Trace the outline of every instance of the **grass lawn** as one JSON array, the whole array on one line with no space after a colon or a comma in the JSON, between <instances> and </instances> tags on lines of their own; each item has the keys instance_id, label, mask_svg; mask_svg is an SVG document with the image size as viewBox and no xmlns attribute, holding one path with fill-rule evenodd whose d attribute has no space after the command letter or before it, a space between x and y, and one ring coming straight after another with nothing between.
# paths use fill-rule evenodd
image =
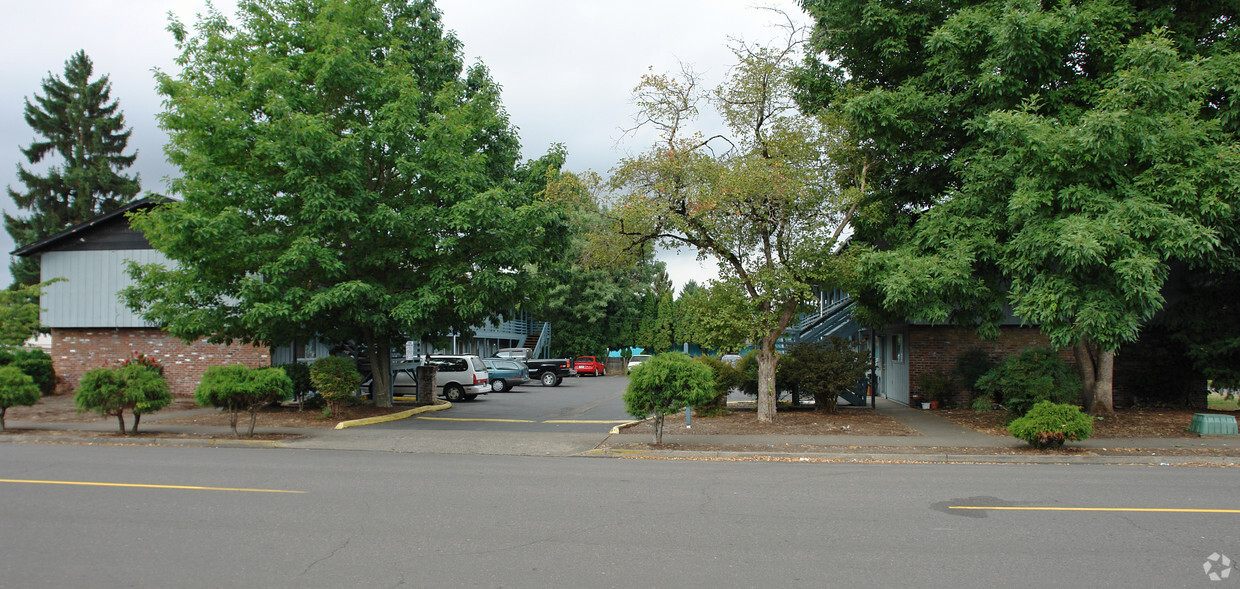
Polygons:
<instances>
[{"instance_id":1,"label":"grass lawn","mask_svg":"<svg viewBox=\"0 0 1240 589\"><path fill-rule=\"evenodd\" d=\"M1208 409L1215 411L1240 411L1240 395L1234 395L1229 399L1225 398L1224 395L1217 393L1210 393L1208 397Z\"/></svg>"}]
</instances>

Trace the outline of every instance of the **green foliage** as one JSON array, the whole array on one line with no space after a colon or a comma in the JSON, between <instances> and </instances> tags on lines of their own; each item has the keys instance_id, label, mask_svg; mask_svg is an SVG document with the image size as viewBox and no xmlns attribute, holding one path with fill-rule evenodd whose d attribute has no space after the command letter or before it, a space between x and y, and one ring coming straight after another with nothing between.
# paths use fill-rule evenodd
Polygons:
<instances>
[{"instance_id":1,"label":"green foliage","mask_svg":"<svg viewBox=\"0 0 1240 589\"><path fill-rule=\"evenodd\" d=\"M235 24L214 10L201 17L192 34L182 22L170 22L179 52L179 72L155 74L166 108L159 121L170 137L165 151L182 174L171 183L183 199L134 216L130 222L176 265L130 267L136 284L124 292L129 306L178 337L277 345L311 333L321 341L365 348L376 376L376 404L390 406L390 349L408 340L439 341L490 320L502 320L540 293L543 283L532 278L541 266L560 261L568 237L564 206L543 191L564 160L561 151L521 164L519 140L500 102L500 91L483 65L464 66L460 40L446 30L432 0L393 2L374 0L260 0L240 4Z\"/></svg>"},{"instance_id":2,"label":"green foliage","mask_svg":"<svg viewBox=\"0 0 1240 589\"><path fill-rule=\"evenodd\" d=\"M955 367L955 374L964 388L969 391L976 391L976 384L979 379L995 367L995 362L988 352L978 346L964 351L957 356Z\"/></svg>"},{"instance_id":3,"label":"green foliage","mask_svg":"<svg viewBox=\"0 0 1240 589\"><path fill-rule=\"evenodd\" d=\"M1058 355L1055 351L1048 348L1030 348L1016 355L1006 357L998 365L977 381L977 389L996 400L1014 415L1024 415L1034 404L1044 401L1059 403L1075 403L1080 397L1081 384L1079 378Z\"/></svg>"},{"instance_id":4,"label":"green foliage","mask_svg":"<svg viewBox=\"0 0 1240 589\"><path fill-rule=\"evenodd\" d=\"M19 163L18 178L25 186L24 192L8 188L9 195L20 209L31 212L25 219L4 214L5 228L17 245L27 245L124 205L140 191L139 179L120 173L133 165L136 155L123 155L131 131L127 130L117 102L110 99L111 84L107 75L92 81L93 64L84 51L78 51L65 62L64 78L54 75L42 81L43 96L36 94L33 103L27 98L24 108L25 121L39 137L21 152L30 165L43 164L54 153L61 161L39 174ZM16 284L33 285L41 280L38 258L18 258L10 265Z\"/></svg>"},{"instance_id":5,"label":"green foliage","mask_svg":"<svg viewBox=\"0 0 1240 589\"><path fill-rule=\"evenodd\" d=\"M639 419L654 415L654 444L661 444L664 416L690 406L698 406L711 402L716 395L714 374L708 365L698 362L681 352L670 352L656 355L631 372L628 385L623 398L627 412Z\"/></svg>"},{"instance_id":6,"label":"green foliage","mask_svg":"<svg viewBox=\"0 0 1240 589\"><path fill-rule=\"evenodd\" d=\"M134 429L136 433L140 414L154 412L168 405L171 401L171 395L166 380L157 372L143 365L137 363L124 366L95 368L85 373L80 381L74 399L76 406L83 411L94 411L103 416L116 416L121 434L125 432L124 413L127 409L135 413Z\"/></svg>"},{"instance_id":7,"label":"green foliage","mask_svg":"<svg viewBox=\"0 0 1240 589\"><path fill-rule=\"evenodd\" d=\"M0 367L0 431L5 430L4 417L9 407L18 406L32 406L40 399L40 392L33 379L15 366Z\"/></svg>"},{"instance_id":8,"label":"green foliage","mask_svg":"<svg viewBox=\"0 0 1240 589\"><path fill-rule=\"evenodd\" d=\"M354 362L346 358L335 356L329 356L315 361L310 368L310 376L312 384L320 396L326 400L329 411L333 414L338 414L343 405L356 395L362 379L355 366Z\"/></svg>"},{"instance_id":9,"label":"green foliage","mask_svg":"<svg viewBox=\"0 0 1240 589\"><path fill-rule=\"evenodd\" d=\"M955 392L955 381L952 373L947 371L940 370L921 376L921 391L924 395L925 399L929 401L937 401L945 403L950 402L952 397Z\"/></svg>"},{"instance_id":10,"label":"green foliage","mask_svg":"<svg viewBox=\"0 0 1240 589\"><path fill-rule=\"evenodd\" d=\"M713 375L712 386L714 392L713 397L708 403L693 406L702 414L718 413L726 410L727 397L731 391L740 385L740 373L731 365L713 356L704 355L694 358L694 360L707 366L711 369Z\"/></svg>"},{"instance_id":11,"label":"green foliage","mask_svg":"<svg viewBox=\"0 0 1240 589\"><path fill-rule=\"evenodd\" d=\"M778 47L738 43L731 47L737 60L727 79L712 92L703 92L700 78L686 67L679 76L654 74L644 76L634 91L642 125L655 128L660 139L645 152L622 160L610 179L615 196L608 209L613 219L613 240L599 247L624 251L645 248L652 244L695 248L701 257L718 261L724 290L707 307L728 329L698 328L703 344L718 350L752 342L760 349L763 378L759 378L758 419L771 422L775 415L775 344L816 285L837 283L848 268L835 253L843 227L848 225L856 200L854 177L827 164L832 155L856 145L834 119L802 115L793 100L791 83L800 55L799 30ZM726 136L689 129L702 106L709 101L728 128ZM665 331L651 330L648 342L658 352L668 340ZM646 317L659 317L659 301L650 301ZM728 342L707 342L713 332Z\"/></svg>"},{"instance_id":12,"label":"green foliage","mask_svg":"<svg viewBox=\"0 0 1240 589\"><path fill-rule=\"evenodd\" d=\"M978 326L983 335L996 336L1006 306L1045 333L1057 348L1077 347L1096 362L1079 364L1092 388L1090 404L1111 411L1108 361L1165 303L1162 293L1171 265L1181 262L1215 276L1236 269L1240 155L1235 149L1240 121L1232 5L1218 3L1117 1L1041 3L994 0L956 4L853 2L849 0L804 0L802 4L816 20L814 40L821 62L803 72L803 92L829 98L883 164L874 197L858 215L854 245L880 246L862 255L861 274L871 286L866 304L913 320ZM820 104L819 96L807 96L803 104Z\"/></svg>"},{"instance_id":13,"label":"green foliage","mask_svg":"<svg viewBox=\"0 0 1240 589\"><path fill-rule=\"evenodd\" d=\"M143 396L143 400L136 403L132 409L134 419L131 431L137 433L141 415L156 412L171 404L173 397L167 382L163 375L162 367L154 359L138 354L138 359L123 361L120 370L128 387L139 390Z\"/></svg>"},{"instance_id":14,"label":"green foliage","mask_svg":"<svg viewBox=\"0 0 1240 589\"><path fill-rule=\"evenodd\" d=\"M310 392L314 390L310 375L310 368L309 364L297 362L280 365L279 368L283 369L290 380L292 385L293 398L299 403L299 409L304 408L304 399Z\"/></svg>"},{"instance_id":15,"label":"green foliage","mask_svg":"<svg viewBox=\"0 0 1240 589\"><path fill-rule=\"evenodd\" d=\"M199 405L216 407L228 411L230 415L230 425L235 436L239 435L237 429L238 416L242 408L250 413L249 437L253 435L257 412L267 405L291 399L293 395L293 384L282 368L268 368L254 369L240 364L225 366L214 366L207 369L194 393L195 400Z\"/></svg>"},{"instance_id":16,"label":"green foliage","mask_svg":"<svg viewBox=\"0 0 1240 589\"><path fill-rule=\"evenodd\" d=\"M780 360L781 380L797 388L799 393L813 395L817 410L832 413L836 411L838 394L857 384L866 376L869 360L868 354L855 348L853 342L843 338L832 337L816 342L801 343L791 347L784 358Z\"/></svg>"},{"instance_id":17,"label":"green foliage","mask_svg":"<svg viewBox=\"0 0 1240 589\"><path fill-rule=\"evenodd\" d=\"M52 358L41 349L10 348L12 349L0 349L0 366L14 366L32 378L43 395L51 394L55 391L56 379Z\"/></svg>"},{"instance_id":18,"label":"green foliage","mask_svg":"<svg viewBox=\"0 0 1240 589\"><path fill-rule=\"evenodd\" d=\"M1007 426L1009 432L1015 437L1025 441L1035 448L1055 448L1063 445L1065 441L1077 441L1089 438L1093 432L1093 419L1080 411L1078 406L1070 404L1058 404L1051 401L1039 401L1025 415L1014 420Z\"/></svg>"},{"instance_id":19,"label":"green foliage","mask_svg":"<svg viewBox=\"0 0 1240 589\"><path fill-rule=\"evenodd\" d=\"M0 346L20 346L40 331L40 314L39 299L46 287L51 284L65 280L58 278L47 282L30 285L15 283L8 288L0 291ZM14 262L15 266L21 262Z\"/></svg>"},{"instance_id":20,"label":"green foliage","mask_svg":"<svg viewBox=\"0 0 1240 589\"><path fill-rule=\"evenodd\" d=\"M976 412L980 413L990 411L995 408L995 399L991 396L987 394L984 394L975 396L970 404L970 408Z\"/></svg>"}]
</instances>

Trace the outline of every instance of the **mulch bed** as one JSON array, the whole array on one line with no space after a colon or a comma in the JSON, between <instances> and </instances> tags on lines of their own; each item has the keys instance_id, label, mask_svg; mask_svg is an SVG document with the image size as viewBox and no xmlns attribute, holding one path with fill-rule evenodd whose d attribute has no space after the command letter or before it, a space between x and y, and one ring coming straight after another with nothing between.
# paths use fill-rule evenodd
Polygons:
<instances>
[{"instance_id":1,"label":"mulch bed","mask_svg":"<svg viewBox=\"0 0 1240 589\"><path fill-rule=\"evenodd\" d=\"M754 409L732 409L726 414L714 417L692 416L691 426L686 426L683 412L665 417L663 435L853 435L876 436L910 436L918 434L890 417L880 415L868 408L840 408L834 413L817 412L811 408L781 407L777 409L776 422L767 424L759 422ZM631 434L653 433L653 424L648 420L622 428L622 433Z\"/></svg>"},{"instance_id":2,"label":"mulch bed","mask_svg":"<svg viewBox=\"0 0 1240 589\"><path fill-rule=\"evenodd\" d=\"M1199 438L1198 434L1189 430L1193 415L1203 410L1151 408L1134 409L1117 410L1115 416L1095 417L1093 439L1132 438ZM1011 437L1005 426L1011 419L1011 414L1002 410L977 412L969 409L936 410L935 414L963 426L997 437Z\"/></svg>"}]
</instances>

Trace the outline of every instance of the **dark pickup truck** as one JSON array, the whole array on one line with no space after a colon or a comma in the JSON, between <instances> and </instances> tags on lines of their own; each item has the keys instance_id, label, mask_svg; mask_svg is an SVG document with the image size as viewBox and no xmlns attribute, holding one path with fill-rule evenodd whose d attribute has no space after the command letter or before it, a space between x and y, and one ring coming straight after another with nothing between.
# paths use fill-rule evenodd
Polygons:
<instances>
[{"instance_id":1,"label":"dark pickup truck","mask_svg":"<svg viewBox=\"0 0 1240 589\"><path fill-rule=\"evenodd\" d=\"M538 380L544 386L559 386L565 377L576 375L572 367L573 359L547 359L543 360L531 359L532 351L528 348L503 348L496 353L496 357L520 360L527 365L531 379Z\"/></svg>"}]
</instances>

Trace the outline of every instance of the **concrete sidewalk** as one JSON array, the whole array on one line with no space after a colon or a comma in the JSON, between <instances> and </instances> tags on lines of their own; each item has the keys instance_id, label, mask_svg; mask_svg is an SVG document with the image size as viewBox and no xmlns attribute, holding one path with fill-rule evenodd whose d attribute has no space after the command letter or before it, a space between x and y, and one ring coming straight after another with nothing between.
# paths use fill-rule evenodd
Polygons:
<instances>
[{"instance_id":1,"label":"concrete sidewalk","mask_svg":"<svg viewBox=\"0 0 1240 589\"><path fill-rule=\"evenodd\" d=\"M363 426L344 429L286 428L259 427L257 433L295 435L293 439L270 441L232 438L230 427L162 424L158 413L144 417L140 429L148 437L73 436L73 432L116 432L115 421L71 422L8 422L9 432L0 436L0 442L44 442L106 444L249 447L398 452L403 453L518 455L529 456L610 456L666 458L751 458L760 456L787 459L859 461L946 462L1185 464L1240 465L1240 438L1233 436L1138 439L1092 439L1067 445L1084 451L1103 450L1112 455L1067 455L1060 453L1029 453L1025 443L1014 438L990 436L955 424L933 413L878 399L875 411L890 417L917 433L909 436L855 436L847 435L793 436L665 435L663 441L673 449L626 449L622 447L650 443L650 434L569 433L371 429ZM1162 451L1186 453L1196 451L1214 456L1168 456ZM22 429L53 430L56 434L21 433ZM175 413L177 417L196 412L215 412L212 408ZM148 434L169 434L163 437Z\"/></svg>"}]
</instances>

